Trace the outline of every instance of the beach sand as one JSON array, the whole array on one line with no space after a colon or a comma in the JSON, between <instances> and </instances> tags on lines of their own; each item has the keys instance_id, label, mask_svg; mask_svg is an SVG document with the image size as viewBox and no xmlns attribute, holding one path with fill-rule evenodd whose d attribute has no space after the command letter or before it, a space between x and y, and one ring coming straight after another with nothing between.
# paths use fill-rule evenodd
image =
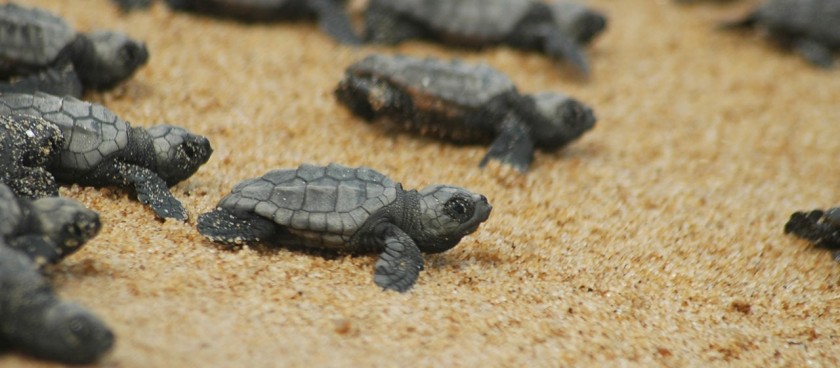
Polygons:
<instances>
[{"instance_id":1,"label":"beach sand","mask_svg":"<svg viewBox=\"0 0 840 368\"><path fill-rule=\"evenodd\" d=\"M118 345L99 365L106 367L447 366L840 366L840 266L825 252L781 231L791 212L840 204L840 73L814 68L754 32L717 32L718 22L745 14L752 4L677 6L671 1L590 1L609 16L608 30L588 49L593 77L584 82L567 66L540 55L502 47L483 50L458 50L418 41L394 47L343 47L306 22L251 25L175 13L159 2L149 11L122 16L109 1L23 0L64 15L79 31L103 28L124 31L148 44L151 62L116 90L86 94L138 127L172 122L209 137L216 153L192 178L171 189L190 211L189 222L161 221L124 190L64 187L60 194L79 200L102 215L103 231L82 249L49 272L58 295L93 309L115 330ZM406 293L384 292L373 284L374 256L325 256L282 249L225 251L196 232L195 217L211 209L238 182L273 169L331 162L374 168L411 189L439 182L463 186L486 195L495 208L489 220L451 251L426 257L426 266L414 288ZM366 124L337 103L332 94L347 65L373 52L456 58L488 64L508 74L523 92L563 91L592 106L598 118L597 127L558 153L538 153L530 171L522 176L504 167L477 168L485 146L459 146L406 134L385 124ZM0 356L2 367L52 366L14 352Z\"/></svg>"}]
</instances>

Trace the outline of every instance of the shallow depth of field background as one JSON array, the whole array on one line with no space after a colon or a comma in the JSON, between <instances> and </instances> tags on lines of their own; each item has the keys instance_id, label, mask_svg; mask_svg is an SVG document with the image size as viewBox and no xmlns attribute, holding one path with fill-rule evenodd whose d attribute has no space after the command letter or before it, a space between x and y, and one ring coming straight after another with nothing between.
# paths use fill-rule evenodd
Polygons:
<instances>
[{"instance_id":1,"label":"shallow depth of field background","mask_svg":"<svg viewBox=\"0 0 840 368\"><path fill-rule=\"evenodd\" d=\"M158 221L151 211L122 190L64 187L61 192L100 212L104 226L101 235L49 273L59 295L95 310L117 333L117 348L100 364L107 367L304 366L713 366L839 366L840 354L840 268L827 253L781 232L791 211L840 205L840 70L817 70L753 32L717 32L716 23L744 15L755 1L678 7L670 1L591 0L589 4L609 14L609 28L588 51L593 74L589 81L580 81L569 67L541 56L504 47L475 51L450 49L419 40L393 48L367 46L354 49L337 45L310 23L247 25L175 13L158 3L149 11L122 16L108 0L22 0L62 14L79 30L106 28L124 31L147 42L152 59L133 79L111 92L87 94L136 126L176 123L210 138L216 153L196 175L172 189L190 211L190 222ZM409 293L382 292L371 280L375 255L326 257L290 251L223 251L194 230L195 216L210 209L238 182L273 169L295 167L303 162L371 166L412 189L439 182L464 186L486 195L495 207L489 221L450 252L426 257L426 268ZM367 125L337 104L331 93L347 65L374 51L484 62L507 73L523 92L564 91L591 105L599 118L595 129L559 153L539 153L530 172L522 176L498 166L482 170L476 166L487 147L453 145L409 135L382 124ZM3 354L0 367L50 366L16 354Z\"/></svg>"}]
</instances>

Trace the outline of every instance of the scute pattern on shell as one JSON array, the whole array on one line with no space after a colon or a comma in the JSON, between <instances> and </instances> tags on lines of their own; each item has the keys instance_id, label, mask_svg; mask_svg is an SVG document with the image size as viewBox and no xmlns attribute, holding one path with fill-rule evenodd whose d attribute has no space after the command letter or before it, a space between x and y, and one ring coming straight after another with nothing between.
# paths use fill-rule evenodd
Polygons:
<instances>
[{"instance_id":1,"label":"scute pattern on shell","mask_svg":"<svg viewBox=\"0 0 840 368\"><path fill-rule=\"evenodd\" d=\"M346 243L368 218L371 214L397 199L397 184L378 172L365 168L354 169L335 164L325 167L302 165L294 170L273 170L258 178L246 180L235 187L232 192L220 201L219 206L236 212L251 212L274 221L300 237L320 240L323 244L333 244L337 245Z\"/></svg>"},{"instance_id":2,"label":"scute pattern on shell","mask_svg":"<svg viewBox=\"0 0 840 368\"><path fill-rule=\"evenodd\" d=\"M437 59L421 59L397 56L371 55L349 67L347 72L362 74L370 74L389 81L401 89L416 91L439 100L449 101L472 108L479 108L493 98L503 93L517 90L514 84L507 76L485 64L471 64L462 62L458 60L444 61Z\"/></svg>"},{"instance_id":3,"label":"scute pattern on shell","mask_svg":"<svg viewBox=\"0 0 840 368\"><path fill-rule=\"evenodd\" d=\"M479 38L488 40L501 39L508 35L534 4L534 0L383 0L377 1L378 5L395 9L402 13L427 22L434 29L448 33Z\"/></svg>"},{"instance_id":4,"label":"scute pattern on shell","mask_svg":"<svg viewBox=\"0 0 840 368\"><path fill-rule=\"evenodd\" d=\"M76 33L67 22L52 13L36 8L27 8L12 3L0 5L0 71L9 68L13 68L22 64L37 66L46 65L53 61L64 47L68 45L76 37Z\"/></svg>"},{"instance_id":5,"label":"scute pattern on shell","mask_svg":"<svg viewBox=\"0 0 840 368\"><path fill-rule=\"evenodd\" d=\"M103 106L93 103L86 102L70 97L61 98L40 93L33 95L17 94L0 95L0 114L13 114L42 116L58 125L64 137L64 148L61 153L60 162L61 167L83 171L91 169L104 159L123 149L127 146L129 125Z\"/></svg>"}]
</instances>

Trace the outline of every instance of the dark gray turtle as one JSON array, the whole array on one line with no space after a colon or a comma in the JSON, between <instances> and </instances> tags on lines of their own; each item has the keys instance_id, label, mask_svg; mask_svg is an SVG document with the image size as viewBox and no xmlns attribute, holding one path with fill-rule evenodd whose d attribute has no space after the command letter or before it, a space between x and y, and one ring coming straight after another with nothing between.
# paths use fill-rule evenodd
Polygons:
<instances>
[{"instance_id":1,"label":"dark gray turtle","mask_svg":"<svg viewBox=\"0 0 840 368\"><path fill-rule=\"evenodd\" d=\"M232 245L258 242L350 252L381 252L375 267L374 283L384 288L402 292L408 290L415 282L424 263L420 252L436 253L445 251L453 247L465 236L475 231L488 217L492 208L485 197L456 186L432 185L420 191L404 191L400 184L369 168L350 168L331 163L327 167L303 165L295 170L274 170L258 178L246 180L238 185L220 201L217 208L211 212L200 215L198 219L198 230L212 240Z\"/></svg>"},{"instance_id":2,"label":"dark gray turtle","mask_svg":"<svg viewBox=\"0 0 840 368\"><path fill-rule=\"evenodd\" d=\"M365 40L378 43L394 44L408 39L419 38L435 39L446 43L470 47L479 47L487 45L506 44L513 47L530 50L537 50L551 56L565 59L586 75L589 71L588 64L580 45L587 44L606 27L606 17L600 13L578 4L564 1L545 3L538 0L372 0L365 12Z\"/></svg>"},{"instance_id":3,"label":"dark gray turtle","mask_svg":"<svg viewBox=\"0 0 840 368\"><path fill-rule=\"evenodd\" d=\"M64 143L57 160L49 165L49 170L59 182L73 183L96 186L116 186L133 188L141 202L150 205L157 215L163 218L187 219L186 211L180 202L172 196L168 188L190 177L213 153L208 139L192 134L182 128L169 125L160 125L147 128L131 126L102 105L81 101L71 97L62 98L42 93L32 94L0 94L0 115L29 115L46 120L58 126L64 138Z\"/></svg>"},{"instance_id":4,"label":"dark gray turtle","mask_svg":"<svg viewBox=\"0 0 840 368\"><path fill-rule=\"evenodd\" d=\"M840 263L840 206L826 211L820 210L815 210L808 212L796 212L792 214L789 220L785 225L784 230L786 234L791 233L799 237L807 240L816 246L822 248L830 249L834 251L834 258Z\"/></svg>"},{"instance_id":5,"label":"dark gray turtle","mask_svg":"<svg viewBox=\"0 0 840 368\"><path fill-rule=\"evenodd\" d=\"M8 116L0 115L0 169L0 183L7 183L17 195L28 198L36 198L58 195L58 188L54 177L48 170L48 166L56 160L64 143L63 137L58 127L40 118L28 116Z\"/></svg>"},{"instance_id":6,"label":"dark gray turtle","mask_svg":"<svg viewBox=\"0 0 840 368\"><path fill-rule=\"evenodd\" d=\"M57 95L81 96L83 87L91 89L108 89L128 78L148 60L148 51L142 42L135 41L120 33L101 31L78 33L63 19L42 9L24 7L11 3L0 5L0 79L13 80L11 85L3 85L2 90L33 93L37 90Z\"/></svg>"},{"instance_id":7,"label":"dark gray turtle","mask_svg":"<svg viewBox=\"0 0 840 368\"><path fill-rule=\"evenodd\" d=\"M172 9L213 15L245 21L265 21L295 19L316 18L321 29L337 41L344 44L358 44L362 42L353 29L348 16L343 8L343 1L335 0L165 0Z\"/></svg>"},{"instance_id":8,"label":"dark gray turtle","mask_svg":"<svg viewBox=\"0 0 840 368\"><path fill-rule=\"evenodd\" d=\"M591 109L574 99L558 93L542 93L534 95L521 95L511 80L499 71L482 64L468 64L455 60L420 59L402 56L372 55L350 66L335 91L337 98L356 114L368 120L384 117L405 125L408 130L430 135L458 143L478 143L493 142L481 163L483 167L491 158L509 164L521 171L526 171L533 158L534 147L549 151L561 148L593 127L596 120Z\"/></svg>"},{"instance_id":9,"label":"dark gray turtle","mask_svg":"<svg viewBox=\"0 0 840 368\"><path fill-rule=\"evenodd\" d=\"M76 251L99 232L101 225L98 214L75 201L67 198L49 197L32 201L17 197L9 187L0 182L0 236L8 246L23 252L39 265L56 263Z\"/></svg>"},{"instance_id":10,"label":"dark gray turtle","mask_svg":"<svg viewBox=\"0 0 840 368\"><path fill-rule=\"evenodd\" d=\"M20 252L11 249L0 239L0 307L0 348L13 348L39 358L70 364L89 364L97 361L111 349L114 343L114 335L100 319L86 309L74 303L59 300L34 263Z\"/></svg>"},{"instance_id":11,"label":"dark gray turtle","mask_svg":"<svg viewBox=\"0 0 840 368\"><path fill-rule=\"evenodd\" d=\"M751 13L741 20L724 24L724 28L738 28L759 26L767 31L770 37L784 47L791 49L812 64L825 68L831 67L833 63L833 52L840 48L840 5L840 1L834 0L768 0Z\"/></svg>"}]
</instances>

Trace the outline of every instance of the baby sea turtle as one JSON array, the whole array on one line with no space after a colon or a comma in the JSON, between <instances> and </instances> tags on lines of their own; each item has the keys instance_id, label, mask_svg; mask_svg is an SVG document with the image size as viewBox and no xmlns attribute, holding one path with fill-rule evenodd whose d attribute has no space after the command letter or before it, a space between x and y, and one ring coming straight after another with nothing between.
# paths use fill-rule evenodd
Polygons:
<instances>
[{"instance_id":1,"label":"baby sea turtle","mask_svg":"<svg viewBox=\"0 0 840 368\"><path fill-rule=\"evenodd\" d=\"M335 91L337 98L356 114L368 120L384 117L403 124L407 129L458 143L479 143L492 142L489 151L479 165L484 166L491 158L511 165L521 171L526 171L533 158L534 147L549 151L561 148L593 127L596 119L591 109L574 99L561 94L548 92L531 95L521 95L511 80L501 72L482 64L468 64L455 60L420 59L403 56L372 55L348 67L344 77Z\"/></svg>"},{"instance_id":2,"label":"baby sea turtle","mask_svg":"<svg viewBox=\"0 0 840 368\"><path fill-rule=\"evenodd\" d=\"M361 41L352 26L348 16L343 8L343 1L333 0L165 0L172 9L213 15L245 21L265 21L310 18L316 18L321 29L337 41L344 44L359 44Z\"/></svg>"},{"instance_id":3,"label":"baby sea turtle","mask_svg":"<svg viewBox=\"0 0 840 368\"><path fill-rule=\"evenodd\" d=\"M785 225L784 230L786 234L791 233L799 237L809 241L818 247L834 250L834 258L840 263L840 206L826 211L820 210L815 210L808 212L796 212L792 214L789 220Z\"/></svg>"},{"instance_id":4,"label":"baby sea turtle","mask_svg":"<svg viewBox=\"0 0 840 368\"><path fill-rule=\"evenodd\" d=\"M378 43L393 44L409 39L420 38L432 39L451 44L469 47L503 44L522 49L540 51L550 56L565 59L586 75L589 71L588 64L580 45L587 44L605 29L607 22L603 14L576 3L565 1L554 1L547 3L537 0L372 0L364 13L366 41Z\"/></svg>"},{"instance_id":5,"label":"baby sea turtle","mask_svg":"<svg viewBox=\"0 0 840 368\"><path fill-rule=\"evenodd\" d=\"M47 166L56 160L64 143L63 137L58 127L40 118L25 116L12 115L8 116L0 115L0 172L0 183L6 183L19 196L27 198L37 198L49 196L58 196L58 188L54 177L48 170Z\"/></svg>"},{"instance_id":6,"label":"baby sea turtle","mask_svg":"<svg viewBox=\"0 0 840 368\"><path fill-rule=\"evenodd\" d=\"M53 197L42 198L33 201L17 197L8 186L0 183L0 237L11 247L24 253L39 265L55 263L76 251L99 232L101 225L98 214L72 199Z\"/></svg>"},{"instance_id":7,"label":"baby sea turtle","mask_svg":"<svg viewBox=\"0 0 840 368\"><path fill-rule=\"evenodd\" d=\"M74 303L59 300L48 283L33 262L21 253L10 248L0 238L0 309L0 348L14 348L36 357L66 364L87 364L95 362L110 350L114 343L114 335L102 321L86 309Z\"/></svg>"},{"instance_id":8,"label":"baby sea turtle","mask_svg":"<svg viewBox=\"0 0 840 368\"><path fill-rule=\"evenodd\" d=\"M148 51L143 43L131 39L120 33L105 31L96 31L88 33L77 33L66 21L52 13L41 9L23 7L13 3L0 4L0 79L13 81L12 85L4 85L2 90L33 93L35 89L55 95L69 95L80 97L84 89L108 89L128 78L148 60Z\"/></svg>"},{"instance_id":9,"label":"baby sea turtle","mask_svg":"<svg viewBox=\"0 0 840 368\"><path fill-rule=\"evenodd\" d=\"M444 185L432 185L420 191L404 191L400 184L369 168L350 168L335 164L324 167L304 164L296 169L271 171L261 177L244 181L233 188L232 192L222 199L215 210L198 216L198 231L212 240L231 245L257 242L351 252L381 252L375 267L374 282L381 287L402 292L408 290L415 282L424 263L420 252L437 253L451 249L465 236L475 231L488 217L492 208L485 197L459 187Z\"/></svg>"},{"instance_id":10,"label":"baby sea turtle","mask_svg":"<svg viewBox=\"0 0 840 368\"><path fill-rule=\"evenodd\" d=\"M724 24L725 28L738 28L759 26L767 31L770 37L784 47L791 49L812 64L820 67L827 68L833 66L833 52L840 48L840 1L834 0L768 0L751 13L741 20Z\"/></svg>"},{"instance_id":11,"label":"baby sea turtle","mask_svg":"<svg viewBox=\"0 0 840 368\"><path fill-rule=\"evenodd\" d=\"M0 94L0 115L28 115L43 119L58 126L64 138L64 144L56 161L49 165L49 170L59 182L74 183L85 185L132 187L140 201L151 206L157 215L163 218L187 219L187 212L179 201L173 197L168 188L190 177L212 155L212 149L208 140L204 137L193 134L182 128L169 125L160 125L147 128L131 126L102 105L81 101L72 97L58 97L41 93L33 94Z\"/></svg>"}]
</instances>

